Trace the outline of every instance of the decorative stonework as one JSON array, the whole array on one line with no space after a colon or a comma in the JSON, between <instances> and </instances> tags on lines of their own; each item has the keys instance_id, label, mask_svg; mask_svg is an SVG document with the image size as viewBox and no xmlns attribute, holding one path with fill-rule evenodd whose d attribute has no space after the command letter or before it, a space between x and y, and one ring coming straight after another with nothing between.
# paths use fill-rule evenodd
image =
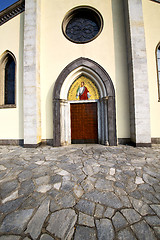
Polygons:
<instances>
[{"instance_id":1,"label":"decorative stonework","mask_svg":"<svg viewBox=\"0 0 160 240\"><path fill-rule=\"evenodd\" d=\"M62 29L65 36L67 38L71 41L75 43L86 43L93 40L94 39L99 35L102 30L103 26L103 20L101 14L95 9L91 7L87 6L81 6L74 8L66 14L62 24Z\"/></svg>"},{"instance_id":2,"label":"decorative stonework","mask_svg":"<svg viewBox=\"0 0 160 240\"><path fill-rule=\"evenodd\" d=\"M1 12L0 13L0 26L14 17L21 13L25 10L25 1L23 0L19 0L19 1L9 7L5 9Z\"/></svg>"},{"instance_id":3,"label":"decorative stonework","mask_svg":"<svg viewBox=\"0 0 160 240\"><path fill-rule=\"evenodd\" d=\"M74 77L78 74L83 76L88 74L93 81L95 81L96 85L99 86L98 88L100 95L98 102L98 143L106 145L110 145L113 146L117 145L116 126L116 121L115 98L115 94L114 87L112 81L107 73L100 65L93 61L89 59L85 58L79 58L69 64L61 73L56 81L53 92L53 146L61 146L66 145L71 143L71 139L70 132L71 132L70 125L70 104L68 100L67 102L67 97L68 91L75 79Z\"/></svg>"}]
</instances>

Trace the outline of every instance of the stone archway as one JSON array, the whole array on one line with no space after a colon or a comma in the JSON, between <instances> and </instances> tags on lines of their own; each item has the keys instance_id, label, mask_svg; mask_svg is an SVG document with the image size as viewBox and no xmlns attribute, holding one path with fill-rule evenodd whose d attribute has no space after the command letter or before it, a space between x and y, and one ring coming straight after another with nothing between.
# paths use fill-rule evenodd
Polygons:
<instances>
[{"instance_id":1,"label":"stone archway","mask_svg":"<svg viewBox=\"0 0 160 240\"><path fill-rule=\"evenodd\" d=\"M67 98L68 91L70 87L76 78L84 74L94 81L99 91L100 95L98 112L99 116L99 124L98 143L106 145L110 145L113 146L117 145L116 126L116 121L115 98L115 93L113 84L111 79L107 73L100 65L93 61L89 59L85 58L79 58L68 65L61 73L57 79L54 87L53 94L53 146L57 146L66 145L71 143L70 122L70 104Z\"/></svg>"}]
</instances>

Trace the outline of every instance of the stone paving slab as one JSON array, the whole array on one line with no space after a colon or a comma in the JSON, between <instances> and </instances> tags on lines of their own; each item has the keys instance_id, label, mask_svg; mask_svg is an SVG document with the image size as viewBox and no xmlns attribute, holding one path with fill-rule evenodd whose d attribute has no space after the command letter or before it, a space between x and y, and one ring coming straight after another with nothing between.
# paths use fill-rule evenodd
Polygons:
<instances>
[{"instance_id":1,"label":"stone paving slab","mask_svg":"<svg viewBox=\"0 0 160 240\"><path fill-rule=\"evenodd\" d=\"M65 147L55 148L48 146L43 146L36 149L26 149L18 146L0 146L0 240L71 240L103 240L130 240L140 239L149 240L160 239L160 146L154 146L151 148L136 148L129 146L108 147L100 145L91 145L72 145Z\"/></svg>"}]
</instances>

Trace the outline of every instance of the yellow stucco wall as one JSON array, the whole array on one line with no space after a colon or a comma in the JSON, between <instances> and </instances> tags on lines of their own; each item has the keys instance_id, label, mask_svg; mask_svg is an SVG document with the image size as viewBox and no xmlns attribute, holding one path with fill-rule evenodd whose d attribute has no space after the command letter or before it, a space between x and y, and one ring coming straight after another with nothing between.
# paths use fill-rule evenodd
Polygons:
<instances>
[{"instance_id":1,"label":"yellow stucco wall","mask_svg":"<svg viewBox=\"0 0 160 240\"><path fill-rule=\"evenodd\" d=\"M22 13L12 19L4 24L0 26L0 56L7 50L11 51L14 55L16 59L16 108L10 108L0 109L0 139L22 139L23 137L23 95L23 85L22 87L23 74L22 70L23 64L23 35L24 17L24 13Z\"/></svg>"},{"instance_id":2,"label":"yellow stucco wall","mask_svg":"<svg viewBox=\"0 0 160 240\"><path fill-rule=\"evenodd\" d=\"M128 80L128 76L127 55L127 51L126 42L125 31L124 16L124 12L123 5L122 1L112 0L112 8L113 24L114 40L113 38L114 44L114 53L115 75L115 79L116 97L116 101L117 123L117 137L120 138L130 138L130 125L129 104L129 99Z\"/></svg>"},{"instance_id":3,"label":"yellow stucco wall","mask_svg":"<svg viewBox=\"0 0 160 240\"><path fill-rule=\"evenodd\" d=\"M119 138L126 138L130 137L129 120L128 94L127 71L126 53L124 29L123 8L121 1L103 0L100 1L96 0L53 0L48 0L46 5L46 1L42 1L41 10L42 10L41 15L41 95L42 131L42 139L49 139L53 138L53 127L52 104L52 95L54 84L61 71L72 61L80 57L86 57L95 61L103 67L110 76L115 87L116 95L117 130L117 134ZM87 5L96 8L102 15L104 22L103 30L99 36L95 40L85 44L76 44L71 42L64 37L61 27L64 16L70 9L82 5Z\"/></svg>"},{"instance_id":4,"label":"yellow stucco wall","mask_svg":"<svg viewBox=\"0 0 160 240\"><path fill-rule=\"evenodd\" d=\"M160 102L158 102L158 91L157 76L156 59L155 50L156 52L156 47L160 41L160 24L159 20L160 14L160 4L152 1L144 0L143 1L143 8L144 22L146 41L147 58L148 68L149 87L150 101L150 106L151 126L151 137L154 138L159 138L160 136L160 126L159 122L160 116Z\"/></svg>"}]
</instances>

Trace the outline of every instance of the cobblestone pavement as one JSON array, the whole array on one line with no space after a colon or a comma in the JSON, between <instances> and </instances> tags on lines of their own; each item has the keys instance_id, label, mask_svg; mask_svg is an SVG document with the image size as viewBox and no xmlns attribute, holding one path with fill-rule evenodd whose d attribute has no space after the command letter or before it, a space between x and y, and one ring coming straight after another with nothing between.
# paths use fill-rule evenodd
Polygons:
<instances>
[{"instance_id":1,"label":"cobblestone pavement","mask_svg":"<svg viewBox=\"0 0 160 240\"><path fill-rule=\"evenodd\" d=\"M73 145L66 147L55 148L47 146L34 149L25 149L21 147L10 146L0 147L0 240L27 240L31 239L50 240L57 239L92 240L97 239L102 240L110 240L114 239L125 240L132 240L136 239L145 240L149 240L160 239L160 147L144 148L134 148L129 146L107 147L100 145Z\"/></svg>"}]
</instances>

